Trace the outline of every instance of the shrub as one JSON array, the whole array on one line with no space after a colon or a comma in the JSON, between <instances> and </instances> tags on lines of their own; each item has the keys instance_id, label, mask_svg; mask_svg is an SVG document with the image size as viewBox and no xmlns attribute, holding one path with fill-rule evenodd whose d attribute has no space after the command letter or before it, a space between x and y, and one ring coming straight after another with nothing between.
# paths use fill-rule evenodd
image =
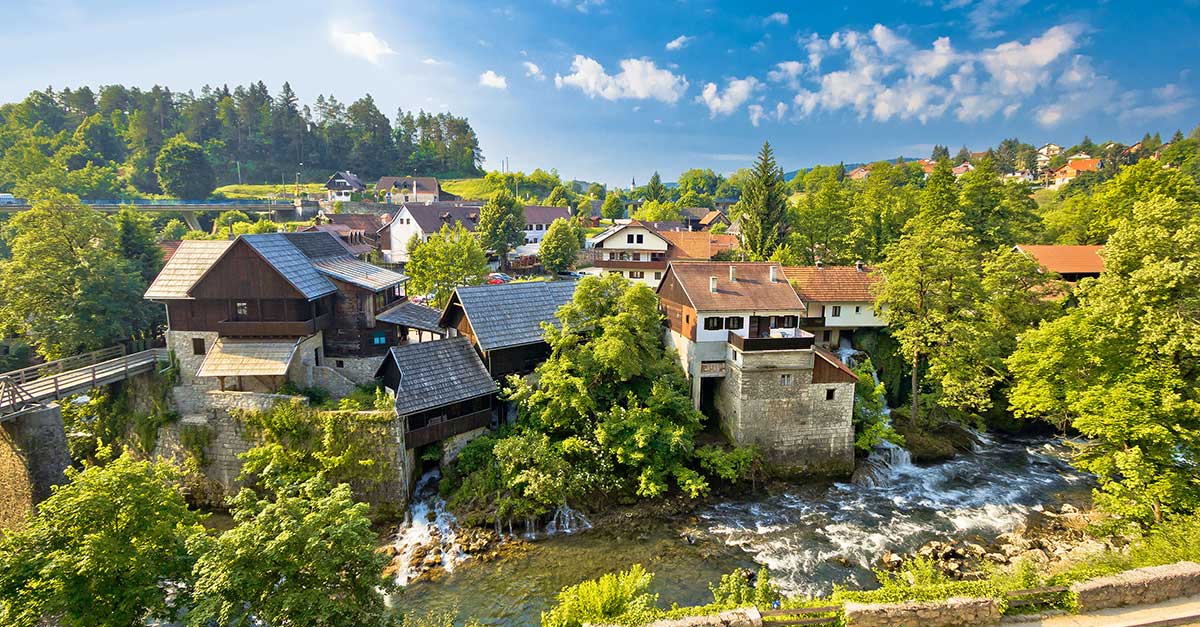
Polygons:
<instances>
[{"instance_id":1,"label":"shrub","mask_svg":"<svg viewBox=\"0 0 1200 627\"><path fill-rule=\"evenodd\" d=\"M756 576L743 569L738 569L729 574L723 575L717 585L709 584L709 588L713 596L716 605L730 608L749 605L753 605L757 607L769 607L781 599L780 593L771 582L768 570L764 567L759 570ZM753 578L754 586L750 583Z\"/></svg>"},{"instance_id":2,"label":"shrub","mask_svg":"<svg viewBox=\"0 0 1200 627\"><path fill-rule=\"evenodd\" d=\"M752 445L727 449L710 445L705 445L695 450L694 454L702 469L711 476L719 478L726 482L733 483L752 479L761 461L761 453L758 448Z\"/></svg>"},{"instance_id":3,"label":"shrub","mask_svg":"<svg viewBox=\"0 0 1200 627\"><path fill-rule=\"evenodd\" d=\"M648 593L648 589L653 577L640 565L634 565L627 571L606 574L595 580L585 581L574 586L565 587L558 595L558 604L546 612L542 612L541 627L581 627L585 623L605 623L618 621L625 624L644 623L654 618L657 595Z\"/></svg>"}]
</instances>

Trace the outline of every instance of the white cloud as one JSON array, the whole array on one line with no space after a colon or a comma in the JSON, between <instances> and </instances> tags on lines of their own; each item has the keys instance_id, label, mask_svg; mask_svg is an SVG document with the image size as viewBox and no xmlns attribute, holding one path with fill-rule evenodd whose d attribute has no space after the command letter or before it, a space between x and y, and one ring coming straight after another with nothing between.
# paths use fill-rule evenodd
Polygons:
<instances>
[{"instance_id":1,"label":"white cloud","mask_svg":"<svg viewBox=\"0 0 1200 627\"><path fill-rule=\"evenodd\" d=\"M665 45L665 49L669 51L674 51L679 50L687 46L690 42L694 40L695 38L691 36L682 35L672 40Z\"/></svg>"},{"instance_id":2,"label":"white cloud","mask_svg":"<svg viewBox=\"0 0 1200 627\"><path fill-rule=\"evenodd\" d=\"M784 61L775 64L775 69L769 71L767 75L768 80L777 83L783 83L794 89L799 89L799 79L804 69L804 64L798 61Z\"/></svg>"},{"instance_id":3,"label":"white cloud","mask_svg":"<svg viewBox=\"0 0 1200 627\"><path fill-rule=\"evenodd\" d=\"M952 47L948 37L941 37L935 40L931 49L917 51L909 55L908 66L910 71L913 75L933 78L941 75L958 57Z\"/></svg>"},{"instance_id":4,"label":"white cloud","mask_svg":"<svg viewBox=\"0 0 1200 627\"><path fill-rule=\"evenodd\" d=\"M505 77L496 73L492 70L487 70L479 76L479 85L492 88L503 90L507 88L507 82Z\"/></svg>"},{"instance_id":5,"label":"white cloud","mask_svg":"<svg viewBox=\"0 0 1200 627\"><path fill-rule=\"evenodd\" d=\"M777 121L782 121L784 118L788 110L788 105L783 102L777 102L775 109L775 117Z\"/></svg>"},{"instance_id":6,"label":"white cloud","mask_svg":"<svg viewBox=\"0 0 1200 627\"><path fill-rule=\"evenodd\" d=\"M789 17L786 13L780 12L775 12L763 19L763 24L766 25L777 24L785 26L789 23Z\"/></svg>"},{"instance_id":7,"label":"white cloud","mask_svg":"<svg viewBox=\"0 0 1200 627\"><path fill-rule=\"evenodd\" d=\"M1005 32L993 28L999 22L1017 13L1030 0L950 0L944 4L944 9L949 10L971 7L967 14L976 37L990 38L1002 36Z\"/></svg>"},{"instance_id":8,"label":"white cloud","mask_svg":"<svg viewBox=\"0 0 1200 627\"><path fill-rule=\"evenodd\" d=\"M753 104L748 107L749 117L751 122L754 127L758 127L761 121L765 116L765 110L761 105Z\"/></svg>"},{"instance_id":9,"label":"white cloud","mask_svg":"<svg viewBox=\"0 0 1200 627\"><path fill-rule=\"evenodd\" d=\"M422 64L433 66L444 65L448 62L430 57L428 57L421 60Z\"/></svg>"},{"instance_id":10,"label":"white cloud","mask_svg":"<svg viewBox=\"0 0 1200 627\"><path fill-rule=\"evenodd\" d=\"M384 56L397 54L385 41L369 31L356 32L347 30L340 26L335 26L331 29L330 37L333 44L340 52L366 61L373 64L378 64Z\"/></svg>"},{"instance_id":11,"label":"white cloud","mask_svg":"<svg viewBox=\"0 0 1200 627\"><path fill-rule=\"evenodd\" d=\"M1053 26L1043 34L1024 44L1016 41L1007 42L985 51L980 56L981 63L997 83L1002 93L1008 95L1020 93L1027 94L1048 81L1051 75L1047 68L1050 64L1075 48L1081 29L1074 25Z\"/></svg>"},{"instance_id":12,"label":"white cloud","mask_svg":"<svg viewBox=\"0 0 1200 627\"><path fill-rule=\"evenodd\" d=\"M599 8L605 6L605 0L553 0L553 3L560 6L573 7L581 13L588 13L594 8Z\"/></svg>"},{"instance_id":13,"label":"white cloud","mask_svg":"<svg viewBox=\"0 0 1200 627\"><path fill-rule=\"evenodd\" d=\"M731 78L723 92L718 87L715 83L709 83L704 86L701 95L697 97L696 101L704 104L709 108L710 118L720 115L729 115L739 109L762 84L754 77L748 77L743 79ZM762 108L758 107L760 113Z\"/></svg>"},{"instance_id":14,"label":"white cloud","mask_svg":"<svg viewBox=\"0 0 1200 627\"><path fill-rule=\"evenodd\" d=\"M528 61L522 63L526 70L526 74L525 75L539 81L543 81L547 78L538 65Z\"/></svg>"},{"instance_id":15,"label":"white cloud","mask_svg":"<svg viewBox=\"0 0 1200 627\"><path fill-rule=\"evenodd\" d=\"M571 67L572 73L565 76L555 75L556 87L570 86L577 88L590 97L600 97L607 100L630 99L653 99L668 103L675 103L686 91L689 84L685 77L660 68L650 59L625 59L620 62L621 72L611 76L597 60L576 54Z\"/></svg>"}]
</instances>

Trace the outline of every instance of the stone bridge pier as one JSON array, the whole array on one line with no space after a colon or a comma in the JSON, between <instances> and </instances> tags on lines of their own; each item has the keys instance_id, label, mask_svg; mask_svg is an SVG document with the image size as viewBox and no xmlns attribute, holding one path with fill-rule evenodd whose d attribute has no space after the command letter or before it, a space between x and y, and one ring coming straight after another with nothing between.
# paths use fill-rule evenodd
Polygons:
<instances>
[{"instance_id":1,"label":"stone bridge pier","mask_svg":"<svg viewBox=\"0 0 1200 627\"><path fill-rule=\"evenodd\" d=\"M0 496L0 528L10 527L26 519L35 505L50 496L52 487L65 482L64 472L71 462L61 411L56 403L24 413L4 422L0 431Z\"/></svg>"}]
</instances>

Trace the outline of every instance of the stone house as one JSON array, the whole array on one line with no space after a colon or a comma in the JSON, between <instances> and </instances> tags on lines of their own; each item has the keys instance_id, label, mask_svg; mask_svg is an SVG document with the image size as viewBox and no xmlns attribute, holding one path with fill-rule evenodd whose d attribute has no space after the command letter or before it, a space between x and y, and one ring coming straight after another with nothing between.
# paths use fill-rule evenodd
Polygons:
<instances>
[{"instance_id":1,"label":"stone house","mask_svg":"<svg viewBox=\"0 0 1200 627\"><path fill-rule=\"evenodd\" d=\"M777 263L748 263L672 261L658 289L660 308L666 319L665 343L674 349L691 384L693 403L707 415L717 418L723 432L737 445L757 445L772 465L781 472L796 474L849 474L854 462L852 411L856 375L829 351L815 346L814 336L800 327L807 310Z\"/></svg>"}]
</instances>

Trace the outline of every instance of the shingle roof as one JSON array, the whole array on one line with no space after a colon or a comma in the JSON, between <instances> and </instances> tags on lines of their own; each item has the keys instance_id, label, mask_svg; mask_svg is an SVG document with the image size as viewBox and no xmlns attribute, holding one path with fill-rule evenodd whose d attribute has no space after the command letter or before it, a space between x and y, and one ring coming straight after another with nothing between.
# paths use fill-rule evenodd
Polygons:
<instances>
[{"instance_id":1,"label":"shingle roof","mask_svg":"<svg viewBox=\"0 0 1200 627\"><path fill-rule=\"evenodd\" d=\"M707 231L665 231L658 233L673 246L668 255L672 259L686 259L709 260L720 251L736 249L738 244L737 237L726 234L713 234Z\"/></svg>"},{"instance_id":2,"label":"shingle roof","mask_svg":"<svg viewBox=\"0 0 1200 627\"><path fill-rule=\"evenodd\" d=\"M873 302L875 298L872 291L873 286L880 280L880 276L871 268L864 266L862 272L854 266L788 266L783 268L784 274L804 302Z\"/></svg>"},{"instance_id":3,"label":"shingle roof","mask_svg":"<svg viewBox=\"0 0 1200 627\"><path fill-rule=\"evenodd\" d=\"M795 292L787 282L778 263L672 261L666 272L675 276L694 309L698 311L782 311L803 309L803 305ZM773 283L769 280L771 266L776 267L777 281ZM717 277L717 292L710 291L710 277ZM736 282L730 282L730 266L736 268Z\"/></svg>"},{"instance_id":4,"label":"shingle roof","mask_svg":"<svg viewBox=\"0 0 1200 627\"><path fill-rule=\"evenodd\" d=\"M349 240L353 238L358 239L363 236L360 232L356 231L349 226L337 224L319 224L306 227L298 232L328 232L337 236L338 240L348 253L355 256L364 254L374 249L373 245L361 240L357 243L351 243ZM356 238L355 233L361 234Z\"/></svg>"},{"instance_id":5,"label":"shingle roof","mask_svg":"<svg viewBox=\"0 0 1200 627\"><path fill-rule=\"evenodd\" d=\"M334 225L344 225L351 228L373 233L378 230L383 223L381 216L373 214L328 214L323 217Z\"/></svg>"},{"instance_id":6,"label":"shingle roof","mask_svg":"<svg viewBox=\"0 0 1200 627\"><path fill-rule=\"evenodd\" d=\"M556 313L559 307L571 300L575 289L575 281L552 281L548 282L531 282L459 287L446 310L460 302L470 323L481 350L486 351L535 343L543 341L543 332L539 324L544 321L557 325Z\"/></svg>"},{"instance_id":7,"label":"shingle roof","mask_svg":"<svg viewBox=\"0 0 1200 627\"><path fill-rule=\"evenodd\" d=\"M728 223L728 220L722 212L717 210L711 210L700 219L699 224L703 226L709 226L721 218L725 218L725 222Z\"/></svg>"},{"instance_id":8,"label":"shingle roof","mask_svg":"<svg viewBox=\"0 0 1200 627\"><path fill-rule=\"evenodd\" d=\"M481 205L475 204L435 202L431 203L416 203L410 202L403 205L424 233L433 233L439 231L444 224L450 224L461 223L468 231L474 231L476 226Z\"/></svg>"},{"instance_id":9,"label":"shingle roof","mask_svg":"<svg viewBox=\"0 0 1200 627\"><path fill-rule=\"evenodd\" d=\"M305 231L279 234L309 259L317 259L329 257L347 256L347 249L340 243L337 235L326 231Z\"/></svg>"},{"instance_id":10,"label":"shingle roof","mask_svg":"<svg viewBox=\"0 0 1200 627\"><path fill-rule=\"evenodd\" d=\"M407 276L360 260L350 255L346 247L335 234L327 232L305 232L278 234L294 246L308 259L314 269L324 275L377 292L402 284L408 280Z\"/></svg>"},{"instance_id":11,"label":"shingle roof","mask_svg":"<svg viewBox=\"0 0 1200 627\"><path fill-rule=\"evenodd\" d=\"M409 344L391 348L389 357L400 371L400 378L396 395L395 407L398 415L406 415L493 393L497 390L497 386L467 338L461 336L447 339ZM386 363L381 366L377 376L387 367Z\"/></svg>"},{"instance_id":12,"label":"shingle roof","mask_svg":"<svg viewBox=\"0 0 1200 627\"><path fill-rule=\"evenodd\" d=\"M375 192L386 192L398 187L411 191L415 180L416 186L417 193L428 193L437 194L440 190L440 186L437 178L433 177L389 176L385 176L380 178L375 187Z\"/></svg>"},{"instance_id":13,"label":"shingle roof","mask_svg":"<svg viewBox=\"0 0 1200 627\"><path fill-rule=\"evenodd\" d=\"M344 180L349 187L357 191L365 190L365 186L356 174L345 171L339 171L330 177L325 186L328 189L335 189L334 180L340 178Z\"/></svg>"},{"instance_id":14,"label":"shingle roof","mask_svg":"<svg viewBox=\"0 0 1200 627\"><path fill-rule=\"evenodd\" d=\"M1104 246L1090 245L1028 245L1020 244L1013 248L1030 256L1046 269L1058 273L1100 273L1104 271L1104 261L1100 253Z\"/></svg>"},{"instance_id":15,"label":"shingle roof","mask_svg":"<svg viewBox=\"0 0 1200 627\"><path fill-rule=\"evenodd\" d=\"M438 310L409 301L405 301L376 315L377 321L423 330L438 332L445 332L444 328L439 325L441 314Z\"/></svg>"},{"instance_id":16,"label":"shingle roof","mask_svg":"<svg viewBox=\"0 0 1200 627\"><path fill-rule=\"evenodd\" d=\"M555 219L562 218L570 218L571 214L569 209L564 207L559 207L530 205L524 207L524 215L526 224L543 224L550 225Z\"/></svg>"},{"instance_id":17,"label":"shingle roof","mask_svg":"<svg viewBox=\"0 0 1200 627\"><path fill-rule=\"evenodd\" d=\"M144 299L190 299L188 292L213 263L222 256L233 242L226 240L186 240L181 242L176 250L145 293Z\"/></svg>"},{"instance_id":18,"label":"shingle roof","mask_svg":"<svg viewBox=\"0 0 1200 627\"><path fill-rule=\"evenodd\" d=\"M327 233L295 233L289 234L269 233L244 235L240 237L255 250L307 299L311 300L337 291L336 286L315 269L311 261L286 235L299 235L325 238L332 246L340 248L340 244L333 240L333 236Z\"/></svg>"},{"instance_id":19,"label":"shingle roof","mask_svg":"<svg viewBox=\"0 0 1200 627\"><path fill-rule=\"evenodd\" d=\"M286 375L298 345L298 341L271 342L257 341L232 341L226 338L219 338L209 350L197 372L197 376L206 377L235 376L277 376Z\"/></svg>"}]
</instances>

